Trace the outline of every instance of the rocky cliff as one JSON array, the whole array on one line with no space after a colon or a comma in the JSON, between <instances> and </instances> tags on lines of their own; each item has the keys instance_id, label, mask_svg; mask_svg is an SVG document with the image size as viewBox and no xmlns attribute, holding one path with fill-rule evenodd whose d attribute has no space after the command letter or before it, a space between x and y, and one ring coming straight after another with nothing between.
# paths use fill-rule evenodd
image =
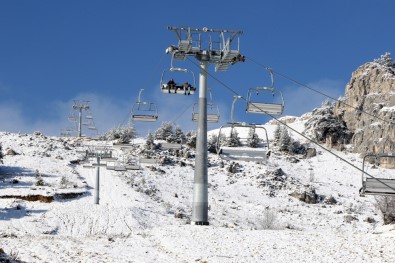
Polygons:
<instances>
[{"instance_id":1,"label":"rocky cliff","mask_svg":"<svg viewBox=\"0 0 395 263\"><path fill-rule=\"evenodd\" d=\"M336 117L342 120L346 123L348 129L354 134L351 141L354 147L354 151L363 154L368 153L395 152L395 63L391 58L388 52L380 58L362 65L353 73L350 81L346 86L345 95L334 106L334 113Z\"/></svg>"}]
</instances>

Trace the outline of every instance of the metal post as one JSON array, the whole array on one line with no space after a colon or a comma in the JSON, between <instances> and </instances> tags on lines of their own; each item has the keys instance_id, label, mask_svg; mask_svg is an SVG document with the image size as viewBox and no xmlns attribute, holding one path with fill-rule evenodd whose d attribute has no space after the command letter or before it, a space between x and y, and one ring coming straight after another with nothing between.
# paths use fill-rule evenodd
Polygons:
<instances>
[{"instance_id":1,"label":"metal post","mask_svg":"<svg viewBox=\"0 0 395 263\"><path fill-rule=\"evenodd\" d=\"M79 112L79 116L78 131L78 137L81 137L82 135L81 129L82 127L82 110L80 107Z\"/></svg>"},{"instance_id":2,"label":"metal post","mask_svg":"<svg viewBox=\"0 0 395 263\"><path fill-rule=\"evenodd\" d=\"M198 127L197 131L196 154L195 163L193 196L192 215L191 223L197 225L208 225L208 173L207 162L208 158L207 147L207 99L206 95L207 91L207 81L208 61L201 61L200 66L199 91L199 106Z\"/></svg>"},{"instance_id":3,"label":"metal post","mask_svg":"<svg viewBox=\"0 0 395 263\"><path fill-rule=\"evenodd\" d=\"M95 204L99 204L99 193L100 177L100 158L98 155L97 160L96 173L95 190L94 202Z\"/></svg>"}]
</instances>

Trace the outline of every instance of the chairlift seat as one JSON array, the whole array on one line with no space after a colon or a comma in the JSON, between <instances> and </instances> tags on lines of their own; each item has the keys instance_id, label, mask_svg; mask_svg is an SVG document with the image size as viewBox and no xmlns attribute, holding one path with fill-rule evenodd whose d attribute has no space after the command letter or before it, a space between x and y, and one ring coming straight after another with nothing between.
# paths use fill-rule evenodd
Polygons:
<instances>
[{"instance_id":1,"label":"chairlift seat","mask_svg":"<svg viewBox=\"0 0 395 263\"><path fill-rule=\"evenodd\" d=\"M363 184L361 191L361 195L395 195L395 180L393 179L373 178L366 178Z\"/></svg>"},{"instance_id":2,"label":"chairlift seat","mask_svg":"<svg viewBox=\"0 0 395 263\"><path fill-rule=\"evenodd\" d=\"M139 170L142 168L138 165L127 165L124 167L128 170Z\"/></svg>"},{"instance_id":3,"label":"chairlift seat","mask_svg":"<svg viewBox=\"0 0 395 263\"><path fill-rule=\"evenodd\" d=\"M218 123L220 118L220 115L216 114L207 114L207 122L210 123ZM192 121L198 121L199 114L197 113L193 113L192 116Z\"/></svg>"},{"instance_id":4,"label":"chairlift seat","mask_svg":"<svg viewBox=\"0 0 395 263\"><path fill-rule=\"evenodd\" d=\"M140 158L139 162L141 163L150 164L155 164L159 161L157 159L153 158Z\"/></svg>"},{"instance_id":5,"label":"chairlift seat","mask_svg":"<svg viewBox=\"0 0 395 263\"><path fill-rule=\"evenodd\" d=\"M170 88L168 84L162 84L161 89L162 87L162 92L165 93L175 94L177 92L176 87L176 86L171 87Z\"/></svg>"},{"instance_id":6,"label":"chairlift seat","mask_svg":"<svg viewBox=\"0 0 395 263\"><path fill-rule=\"evenodd\" d=\"M164 149L182 149L182 145L177 143L161 143L161 148Z\"/></svg>"},{"instance_id":7,"label":"chairlift seat","mask_svg":"<svg viewBox=\"0 0 395 263\"><path fill-rule=\"evenodd\" d=\"M123 165L119 166L115 166L114 168L114 171L126 171L126 169L127 171L126 166L121 166Z\"/></svg>"},{"instance_id":8,"label":"chairlift seat","mask_svg":"<svg viewBox=\"0 0 395 263\"><path fill-rule=\"evenodd\" d=\"M273 115L280 115L283 113L284 105L282 104L265 103L255 102L248 102L246 111L250 113L270 114Z\"/></svg>"},{"instance_id":9,"label":"chairlift seat","mask_svg":"<svg viewBox=\"0 0 395 263\"><path fill-rule=\"evenodd\" d=\"M132 116L132 120L137 121L153 121L151 122L157 121L158 117L157 115L147 115L137 114L133 114Z\"/></svg>"},{"instance_id":10,"label":"chairlift seat","mask_svg":"<svg viewBox=\"0 0 395 263\"><path fill-rule=\"evenodd\" d=\"M270 155L270 150L265 149L261 148L236 147L222 146L219 151L219 155L221 159L235 161L263 161L267 160Z\"/></svg>"}]
</instances>

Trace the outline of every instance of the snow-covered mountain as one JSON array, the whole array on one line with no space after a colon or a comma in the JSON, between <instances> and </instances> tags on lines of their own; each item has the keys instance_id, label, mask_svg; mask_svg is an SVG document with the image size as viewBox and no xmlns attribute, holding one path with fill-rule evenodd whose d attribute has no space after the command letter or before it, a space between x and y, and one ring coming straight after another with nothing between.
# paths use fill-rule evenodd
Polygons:
<instances>
[{"instance_id":1,"label":"snow-covered mountain","mask_svg":"<svg viewBox=\"0 0 395 263\"><path fill-rule=\"evenodd\" d=\"M138 139L128 147L118 147L109 142L84 139L47 137L39 133L29 134L0 133L0 138L4 155L0 169L0 259L28 262L309 262L395 262L393 247L395 239L394 225L384 225L383 217L373 196L360 197L362 159L346 146L340 151L333 149L327 150L304 140L297 132L289 131L292 138L311 149L315 149L316 155L291 154L280 151L274 146L273 139L277 124L272 122L265 125L272 147L272 155L264 163L223 161L215 154L209 154L209 226L190 225L194 168L194 151L183 145L181 150L157 150L157 154L163 158L161 163L139 163L141 169L123 171L107 170L105 165L100 167L100 204L94 204L96 168L89 165L96 162L92 157L88 163L82 161L89 147L107 146L117 160L107 166L116 166L118 162L138 160L145 143L145 139ZM281 119L296 131L303 132L308 118L285 117ZM395 171L369 165L369 174L393 176ZM218 134L217 129L209 134Z\"/></svg>"}]
</instances>

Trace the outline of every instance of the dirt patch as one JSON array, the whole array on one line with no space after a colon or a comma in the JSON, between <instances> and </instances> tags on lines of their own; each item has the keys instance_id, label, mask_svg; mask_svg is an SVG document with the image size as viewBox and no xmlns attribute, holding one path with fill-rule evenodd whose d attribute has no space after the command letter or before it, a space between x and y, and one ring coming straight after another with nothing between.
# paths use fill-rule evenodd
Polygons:
<instances>
[{"instance_id":1,"label":"dirt patch","mask_svg":"<svg viewBox=\"0 0 395 263\"><path fill-rule=\"evenodd\" d=\"M64 199L71 199L79 197L83 195L84 193L85 192L81 192L77 193L61 193L55 194L55 198Z\"/></svg>"},{"instance_id":2,"label":"dirt patch","mask_svg":"<svg viewBox=\"0 0 395 263\"><path fill-rule=\"evenodd\" d=\"M19 195L3 195L5 196L0 196L0 198L5 199L12 198L19 199L27 201L40 201L46 203L51 203L54 199L54 197L52 196L34 195L21 196Z\"/></svg>"},{"instance_id":3,"label":"dirt patch","mask_svg":"<svg viewBox=\"0 0 395 263\"><path fill-rule=\"evenodd\" d=\"M56 199L54 198L65 199L71 199L76 198L84 194L85 193L62 193L60 194L55 194L55 196L34 195L20 196L22 195L8 195L0 196L0 198L4 199L8 199L12 198L19 199L27 201L38 201L46 203L50 203L54 201Z\"/></svg>"}]
</instances>

